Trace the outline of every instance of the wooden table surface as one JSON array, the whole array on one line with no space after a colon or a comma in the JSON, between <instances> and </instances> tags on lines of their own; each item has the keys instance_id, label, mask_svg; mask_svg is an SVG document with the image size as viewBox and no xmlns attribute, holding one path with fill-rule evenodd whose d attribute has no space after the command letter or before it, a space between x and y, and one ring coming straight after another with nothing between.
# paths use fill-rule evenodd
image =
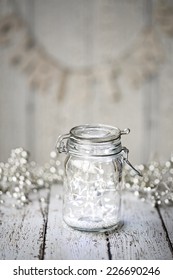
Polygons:
<instances>
[{"instance_id":1,"label":"wooden table surface","mask_svg":"<svg viewBox=\"0 0 173 280\"><path fill-rule=\"evenodd\" d=\"M123 209L122 220L125 222L122 228L112 233L87 233L74 230L67 226L62 220L62 188L59 184L50 189L37 194L31 203L20 210L1 206L0 213L0 259L61 259L59 260L68 259L70 260L75 259L120 259L129 259L133 260L142 259L173 259L173 207L165 207L153 208L150 204L142 202L132 195L128 193L123 195ZM44 195L46 202L39 201Z\"/></svg>"}]
</instances>

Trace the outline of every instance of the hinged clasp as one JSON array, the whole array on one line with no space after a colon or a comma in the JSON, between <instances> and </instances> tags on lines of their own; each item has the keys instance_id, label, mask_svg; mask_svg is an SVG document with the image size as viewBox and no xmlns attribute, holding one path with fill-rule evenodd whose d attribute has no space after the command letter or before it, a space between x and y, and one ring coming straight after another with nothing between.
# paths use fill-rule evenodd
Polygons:
<instances>
[{"instance_id":1,"label":"hinged clasp","mask_svg":"<svg viewBox=\"0 0 173 280\"><path fill-rule=\"evenodd\" d=\"M137 175L142 176L142 174L129 162L128 158L129 150L125 147L124 147L121 149L125 152L126 156L126 157L123 158L124 162L130 166L135 172Z\"/></svg>"},{"instance_id":2,"label":"hinged clasp","mask_svg":"<svg viewBox=\"0 0 173 280\"><path fill-rule=\"evenodd\" d=\"M65 135L60 135L57 140L56 145L56 149L57 149L59 153L65 152L66 154L67 150L66 142L70 135L71 134L63 134Z\"/></svg>"}]
</instances>

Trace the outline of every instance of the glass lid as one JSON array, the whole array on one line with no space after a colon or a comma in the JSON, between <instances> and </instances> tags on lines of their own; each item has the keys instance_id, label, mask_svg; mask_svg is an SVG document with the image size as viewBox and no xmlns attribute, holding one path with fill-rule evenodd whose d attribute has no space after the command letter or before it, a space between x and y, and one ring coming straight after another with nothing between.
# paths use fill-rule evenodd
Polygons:
<instances>
[{"instance_id":1,"label":"glass lid","mask_svg":"<svg viewBox=\"0 0 173 280\"><path fill-rule=\"evenodd\" d=\"M126 129L122 131L118 128L111 126L99 124L93 125L86 124L86 125L77 126L72 128L70 132L70 137L74 137L80 140L82 140L97 143L105 142L114 140L118 138L123 134L127 134L131 131L128 129Z\"/></svg>"}]
</instances>

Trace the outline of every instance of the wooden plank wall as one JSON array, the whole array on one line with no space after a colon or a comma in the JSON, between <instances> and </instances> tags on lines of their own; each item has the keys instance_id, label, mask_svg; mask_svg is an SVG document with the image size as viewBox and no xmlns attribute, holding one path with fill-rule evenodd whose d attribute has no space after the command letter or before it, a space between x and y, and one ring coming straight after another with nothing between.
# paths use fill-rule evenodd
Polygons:
<instances>
[{"instance_id":1,"label":"wooden plank wall","mask_svg":"<svg viewBox=\"0 0 173 280\"><path fill-rule=\"evenodd\" d=\"M157 155L158 159L166 159L172 151L172 144L173 128L172 123L173 111L172 84L173 60L172 51L173 39L163 36L166 60L157 77L138 89L134 89L129 86L125 79L120 80L121 90L121 101L114 100L107 80L103 84L80 80L73 74L69 79L65 95L62 101L57 100L57 92L42 94L29 89L26 78L20 71L9 64L9 58L12 53L2 47L0 51L0 160L6 160L12 147L22 146L30 150L34 158L39 162L45 162L49 158L49 153L53 148L58 134L65 133L74 125L93 122L106 123L122 128L131 127L131 134L123 139L123 143L130 149L130 158L135 163L147 162L153 155ZM33 35L42 45L49 54L64 65L76 68L88 65L95 65L100 64L107 59L111 60L119 56L134 43L142 29L153 16L152 9L156 1L144 0L123 1L101 0L86 1L76 0L69 1L65 0L21 0L9 1L1 0L0 13L12 2L17 3L18 11L26 21Z\"/></svg>"}]
</instances>

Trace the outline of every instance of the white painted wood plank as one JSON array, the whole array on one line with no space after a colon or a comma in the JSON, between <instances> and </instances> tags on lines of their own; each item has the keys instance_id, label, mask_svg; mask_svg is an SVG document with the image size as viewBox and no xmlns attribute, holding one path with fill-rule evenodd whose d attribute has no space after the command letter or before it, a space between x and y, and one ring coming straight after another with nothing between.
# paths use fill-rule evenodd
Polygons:
<instances>
[{"instance_id":1,"label":"white painted wood plank","mask_svg":"<svg viewBox=\"0 0 173 280\"><path fill-rule=\"evenodd\" d=\"M173 127L172 123L173 119L173 84L172 80L173 74L173 40L171 40L165 36L164 38L166 62L163 68L162 67L162 72L159 79L159 84L160 104L159 113L160 115L158 116L159 120L159 127L158 148L158 154L159 160L167 160L170 156L173 151L173 141L172 143L173 135Z\"/></svg>"},{"instance_id":2,"label":"white painted wood plank","mask_svg":"<svg viewBox=\"0 0 173 280\"><path fill-rule=\"evenodd\" d=\"M97 234L80 232L71 229L62 222L62 198L57 198L62 195L61 191L61 187L54 186L51 196L51 201L49 209L48 226L47 231L45 257L47 259L103 259L108 258L108 250L109 252L109 258L116 259L172 259L173 257L168 242L166 234L159 216L156 209L151 207L149 204L142 203L130 194L126 195L123 200L123 205L124 211L123 216L124 226L117 231L106 236L105 234ZM166 219L169 224L171 216Z\"/></svg>"},{"instance_id":3,"label":"white painted wood plank","mask_svg":"<svg viewBox=\"0 0 173 280\"><path fill-rule=\"evenodd\" d=\"M0 142L0 161L6 161L10 153L10 149L21 146L29 150L33 156L34 149L33 138L34 132L33 128L34 124L33 115L33 111L31 99L33 99L33 95L31 91L28 87L26 82L26 78L23 74L18 67L12 66L11 59L16 51L14 40L11 40L11 44L8 46L0 46L0 129L1 133ZM19 8L18 13L25 18L26 18L28 2L30 2L26 0L20 0L17 7ZM12 1L2 1L1 6L2 11L6 3L9 11L14 11L15 3L13 7ZM3 18L1 15L1 19Z\"/></svg>"},{"instance_id":4,"label":"white painted wood plank","mask_svg":"<svg viewBox=\"0 0 173 280\"><path fill-rule=\"evenodd\" d=\"M43 259L44 243L44 235L46 226L47 212L47 204L39 202L36 198L32 203L21 209L15 209L11 208L1 207L0 214L1 219L0 224L0 259ZM49 193L45 193L44 196L47 197Z\"/></svg>"},{"instance_id":5,"label":"white painted wood plank","mask_svg":"<svg viewBox=\"0 0 173 280\"><path fill-rule=\"evenodd\" d=\"M144 203L137 199L131 194L126 194L123 199L123 217L124 225L121 230L120 230L114 234L109 236L112 258L115 259L172 259L173 255L170 249L169 244L166 233L162 225L162 223L156 209L151 207L150 204ZM171 215L166 222L172 223Z\"/></svg>"},{"instance_id":6,"label":"white painted wood plank","mask_svg":"<svg viewBox=\"0 0 173 280\"><path fill-rule=\"evenodd\" d=\"M172 246L171 246L173 251L173 207L160 207L160 211L163 221L164 224L166 228L168 236Z\"/></svg>"},{"instance_id":7,"label":"white painted wood plank","mask_svg":"<svg viewBox=\"0 0 173 280\"><path fill-rule=\"evenodd\" d=\"M104 232L100 234L94 233L89 233L77 231L72 229L65 224L62 220L62 186L54 186L51 192L49 210L47 231L46 242L45 255L45 259L108 259L108 254L107 243Z\"/></svg>"},{"instance_id":8,"label":"white painted wood plank","mask_svg":"<svg viewBox=\"0 0 173 280\"><path fill-rule=\"evenodd\" d=\"M1 133L0 142L0 161L6 161L10 153L11 149L19 146L26 147L26 132L25 134L26 126L26 114L25 107L26 103L25 94L25 82L22 77L20 80L19 74L16 70L9 65L10 56L12 55L10 51L9 53L5 50L0 50L0 129Z\"/></svg>"},{"instance_id":9,"label":"white painted wood plank","mask_svg":"<svg viewBox=\"0 0 173 280\"><path fill-rule=\"evenodd\" d=\"M47 226L47 204L41 205L38 200L33 201L32 203L21 210L6 208L1 208L0 237L0 259L43 259L44 257L47 259L105 259L109 258L116 259L173 259L170 246L168 241L168 237L172 240L172 234L173 230L172 223L172 208L161 208L161 214L164 220L166 231L165 230L156 209L151 208L149 204L145 204L128 194L123 200L124 212L123 216L124 226L117 231L108 235L101 233L95 234L82 232L71 229L62 222L62 188L59 186L54 186L52 189L49 209L48 222ZM47 228L46 242L44 245L45 233ZM45 249L45 257L44 254L44 247Z\"/></svg>"}]
</instances>

